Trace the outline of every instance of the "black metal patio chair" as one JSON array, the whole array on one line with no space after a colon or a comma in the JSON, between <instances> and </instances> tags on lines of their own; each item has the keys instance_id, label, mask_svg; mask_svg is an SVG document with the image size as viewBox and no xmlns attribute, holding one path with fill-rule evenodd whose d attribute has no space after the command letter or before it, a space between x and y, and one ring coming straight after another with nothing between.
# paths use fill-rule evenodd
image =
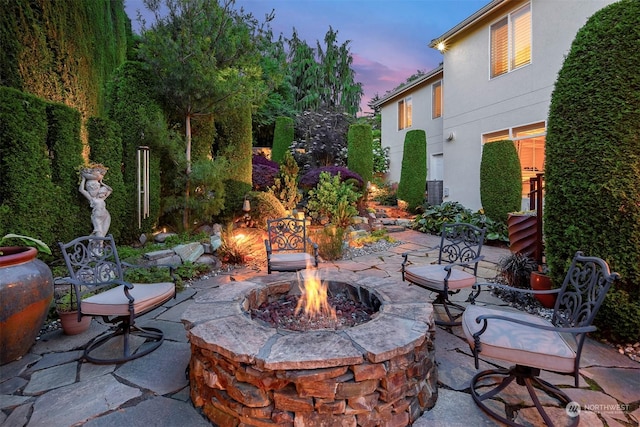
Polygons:
<instances>
[{"instance_id":1,"label":"black metal patio chair","mask_svg":"<svg viewBox=\"0 0 640 427\"><path fill-rule=\"evenodd\" d=\"M477 373L471 381L471 395L478 406L490 416L511 426L519 426L515 421L498 412L499 399L494 399L502 392L509 393L507 387L515 380L516 384L525 387L539 414L548 426L553 426L552 419L542 407L536 390L540 390L559 401L566 407L569 426L579 424L579 408L570 407L571 399L557 387L539 377L541 370L573 375L578 388L580 359L587 334L596 330L592 323L612 283L619 277L617 273L611 273L606 262L599 258L583 256L582 252L577 252L574 257L561 287L550 291L534 291L495 285L518 292L558 294L551 321L524 312L503 310L474 305L467 307L462 319L462 328L475 357L476 370L480 355L516 364L510 368L492 369Z\"/></svg>"},{"instance_id":2,"label":"black metal patio chair","mask_svg":"<svg viewBox=\"0 0 640 427\"><path fill-rule=\"evenodd\" d=\"M439 325L450 326L460 325L459 318L466 307L450 301L449 296L459 293L463 288L471 289L476 284L478 264L484 257L481 252L484 241L485 230L468 223L445 223L442 227L438 258L436 262L431 264L413 264L410 257L413 253L408 252L403 254L402 271L402 280L431 291L438 294L432 304L442 306L448 318L447 320L436 319L435 323ZM479 292L472 292L468 298L472 303Z\"/></svg>"},{"instance_id":3,"label":"black metal patio chair","mask_svg":"<svg viewBox=\"0 0 640 427\"><path fill-rule=\"evenodd\" d=\"M57 281L71 285L77 297L78 313L78 322L84 316L101 316L105 322L113 325L110 331L95 338L85 347L84 358L88 361L99 364L122 363L148 354L158 348L163 341L164 335L160 329L148 327L144 328L136 325L136 318L160 306L175 296L176 292L175 283L176 279L171 266L163 266L168 268L173 281L147 284L130 283L124 279L124 268L132 265L120 261L112 234L105 237L89 236L79 237L67 243L59 243L68 270L69 276ZM118 357L104 357L100 349L122 335L122 354ZM141 337L145 342L136 350L132 349L130 335Z\"/></svg>"},{"instance_id":4,"label":"black metal patio chair","mask_svg":"<svg viewBox=\"0 0 640 427\"><path fill-rule=\"evenodd\" d=\"M305 269L312 266L317 268L318 264L318 245L311 240L307 235L306 226L306 220L302 219L296 219L291 216L282 218L267 220L267 237L265 243L267 258L268 275L275 271L297 271Z\"/></svg>"}]
</instances>

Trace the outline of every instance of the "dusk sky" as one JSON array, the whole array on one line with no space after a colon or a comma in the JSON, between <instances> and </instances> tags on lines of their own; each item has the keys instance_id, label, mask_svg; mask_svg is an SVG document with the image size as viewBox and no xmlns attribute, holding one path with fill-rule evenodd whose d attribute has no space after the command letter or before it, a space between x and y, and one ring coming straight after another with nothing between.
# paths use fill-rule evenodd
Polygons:
<instances>
[{"instance_id":1,"label":"dusk sky","mask_svg":"<svg viewBox=\"0 0 640 427\"><path fill-rule=\"evenodd\" d=\"M445 32L487 4L490 0L237 0L236 7L241 7L263 21L265 14L275 9L275 19L270 23L275 36L282 34L286 38L290 38L294 26L300 38L305 40L310 46L315 47L317 41L323 42L324 37L330 26L338 32L338 45L350 39L350 48L354 61L353 67L356 72L356 81L363 84L364 95L361 104L364 113L368 111L367 103L376 93L381 96L401 83L418 70L430 71L442 61L442 54L428 46L429 42ZM145 12L142 0L125 0L125 7L135 31L139 28L136 10Z\"/></svg>"}]
</instances>

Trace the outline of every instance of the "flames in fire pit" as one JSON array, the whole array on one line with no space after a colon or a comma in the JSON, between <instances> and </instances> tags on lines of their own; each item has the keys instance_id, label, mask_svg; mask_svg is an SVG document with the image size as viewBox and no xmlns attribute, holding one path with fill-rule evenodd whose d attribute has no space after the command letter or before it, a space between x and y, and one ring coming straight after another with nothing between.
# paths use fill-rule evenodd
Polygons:
<instances>
[{"instance_id":1,"label":"flames in fire pit","mask_svg":"<svg viewBox=\"0 0 640 427\"><path fill-rule=\"evenodd\" d=\"M322 281L315 270L307 271L303 277L298 276L298 290L300 294L295 293L293 285L290 290L280 292L277 288L269 294L263 303L256 307L250 308L251 318L265 322L268 326L296 331L303 331L323 329L330 329L337 330L355 326L369 321L379 308L381 304L377 297L360 288L355 288L348 284L342 282Z\"/></svg>"},{"instance_id":2,"label":"flames in fire pit","mask_svg":"<svg viewBox=\"0 0 640 427\"><path fill-rule=\"evenodd\" d=\"M295 312L296 316L302 310L306 316L315 319L322 317L337 320L336 311L329 303L327 288L327 283L320 280L318 276L317 270L310 270L313 272L307 278L301 279L299 276L299 287L302 293L298 301Z\"/></svg>"}]
</instances>

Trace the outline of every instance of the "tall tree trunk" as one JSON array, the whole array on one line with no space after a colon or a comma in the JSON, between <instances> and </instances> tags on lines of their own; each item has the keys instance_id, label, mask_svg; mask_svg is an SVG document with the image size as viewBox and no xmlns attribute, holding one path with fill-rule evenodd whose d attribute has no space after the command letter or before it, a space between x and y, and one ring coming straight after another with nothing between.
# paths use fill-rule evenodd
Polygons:
<instances>
[{"instance_id":1,"label":"tall tree trunk","mask_svg":"<svg viewBox=\"0 0 640 427\"><path fill-rule=\"evenodd\" d=\"M190 121L191 117L188 113L185 120L186 148L186 179L185 198L185 202L183 214L183 227L185 231L189 231L189 208L190 186L191 162L191 125Z\"/></svg>"}]
</instances>

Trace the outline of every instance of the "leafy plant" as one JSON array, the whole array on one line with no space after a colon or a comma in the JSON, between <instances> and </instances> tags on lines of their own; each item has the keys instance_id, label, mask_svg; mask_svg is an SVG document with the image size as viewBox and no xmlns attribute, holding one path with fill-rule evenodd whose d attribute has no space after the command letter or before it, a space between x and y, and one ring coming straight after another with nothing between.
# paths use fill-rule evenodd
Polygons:
<instances>
[{"instance_id":1,"label":"leafy plant","mask_svg":"<svg viewBox=\"0 0 640 427\"><path fill-rule=\"evenodd\" d=\"M260 191L267 191L268 188L274 185L275 179L279 172L279 167L278 163L272 161L263 156L258 155L254 155L252 159L252 184L253 190Z\"/></svg>"},{"instance_id":2,"label":"leafy plant","mask_svg":"<svg viewBox=\"0 0 640 427\"><path fill-rule=\"evenodd\" d=\"M7 234L0 239L0 247L6 240L13 239L17 239L27 246L31 246L35 247L40 251L45 253L51 255L51 251L48 245L41 240L26 236L22 235L14 234L9 233L11 234ZM2 252L0 252L0 255L2 255Z\"/></svg>"},{"instance_id":3,"label":"leafy plant","mask_svg":"<svg viewBox=\"0 0 640 427\"><path fill-rule=\"evenodd\" d=\"M361 176L345 167L341 166L327 166L313 169L304 174L300 180L300 186L305 189L311 189L317 186L320 180L320 175L324 172L331 174L333 176L339 175L341 181L347 182L353 184L354 187L360 189L364 186L364 182Z\"/></svg>"},{"instance_id":4,"label":"leafy plant","mask_svg":"<svg viewBox=\"0 0 640 427\"><path fill-rule=\"evenodd\" d=\"M499 276L503 279L511 286L518 288L530 288L530 278L531 272L537 269L537 264L535 260L527 256L520 253L514 253L500 259L498 264L499 272Z\"/></svg>"},{"instance_id":5,"label":"leafy plant","mask_svg":"<svg viewBox=\"0 0 640 427\"><path fill-rule=\"evenodd\" d=\"M228 224L222 234L222 244L218 250L220 257L224 262L232 264L243 264L260 256L264 246L261 234L256 233L256 229L234 229L232 224Z\"/></svg>"},{"instance_id":6,"label":"leafy plant","mask_svg":"<svg viewBox=\"0 0 640 427\"><path fill-rule=\"evenodd\" d=\"M379 130L375 130L373 133L373 170L374 174L377 173L384 174L389 171L390 163L390 159L389 155L390 151L390 147L382 147Z\"/></svg>"},{"instance_id":7,"label":"leafy plant","mask_svg":"<svg viewBox=\"0 0 640 427\"><path fill-rule=\"evenodd\" d=\"M60 292L55 300L55 307L58 312L72 312L78 310L77 299L73 287L69 284L69 289ZM83 295L82 298L83 300L93 295L94 295L93 291Z\"/></svg>"},{"instance_id":8,"label":"leafy plant","mask_svg":"<svg viewBox=\"0 0 640 427\"><path fill-rule=\"evenodd\" d=\"M352 243L355 247L361 247L366 245L373 244L381 240L384 240L388 242L393 243L397 240L390 236L386 230L382 229L380 230L376 230L372 231L369 235L353 240Z\"/></svg>"},{"instance_id":9,"label":"leafy plant","mask_svg":"<svg viewBox=\"0 0 640 427\"><path fill-rule=\"evenodd\" d=\"M343 164L343 160L339 158L339 154L346 145L348 129L350 125L354 121L353 117L345 113L339 108L316 111L305 111L296 116L294 148L298 149L293 153L299 165L308 165L313 168L339 164Z\"/></svg>"},{"instance_id":10,"label":"leafy plant","mask_svg":"<svg viewBox=\"0 0 640 427\"><path fill-rule=\"evenodd\" d=\"M309 199L307 207L312 218L318 219L323 216L327 216L332 223L341 227L348 225L350 218L358 213L356 206L357 201L361 195L353 189L352 185L342 182L340 175L331 176L327 171L320 174L320 180L316 188L309 191Z\"/></svg>"},{"instance_id":11,"label":"leafy plant","mask_svg":"<svg viewBox=\"0 0 640 427\"><path fill-rule=\"evenodd\" d=\"M275 179L274 185L269 188L269 192L273 193L282 203L285 208L289 210L294 210L302 198L302 194L298 189L298 178L299 168L295 160L290 152L286 151L281 162L278 175Z\"/></svg>"},{"instance_id":12,"label":"leafy plant","mask_svg":"<svg viewBox=\"0 0 640 427\"><path fill-rule=\"evenodd\" d=\"M335 260L343 258L344 245L345 229L341 227L337 227L333 225L330 225L312 234L311 239L318 244L318 252L321 257L326 260Z\"/></svg>"},{"instance_id":13,"label":"leafy plant","mask_svg":"<svg viewBox=\"0 0 640 427\"><path fill-rule=\"evenodd\" d=\"M492 220L480 212L474 212L457 202L445 202L439 205L425 205L424 212L415 218L411 225L413 229L426 233L435 234L439 234L444 223L463 222L472 224L486 229L485 239L489 241L491 240L508 242L508 234L506 224Z\"/></svg>"}]
</instances>

